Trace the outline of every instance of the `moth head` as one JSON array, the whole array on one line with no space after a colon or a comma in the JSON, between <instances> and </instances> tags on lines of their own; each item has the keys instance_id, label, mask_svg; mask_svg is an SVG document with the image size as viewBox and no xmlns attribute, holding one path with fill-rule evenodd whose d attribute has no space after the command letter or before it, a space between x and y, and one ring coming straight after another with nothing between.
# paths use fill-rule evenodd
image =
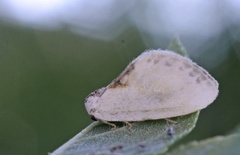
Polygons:
<instances>
[{"instance_id":1,"label":"moth head","mask_svg":"<svg viewBox=\"0 0 240 155\"><path fill-rule=\"evenodd\" d=\"M104 87L99 89L98 89L88 95L85 100L85 106L87 111L90 116L93 116L97 109L96 108L98 104L98 101L102 94L105 92L106 88Z\"/></svg>"}]
</instances>

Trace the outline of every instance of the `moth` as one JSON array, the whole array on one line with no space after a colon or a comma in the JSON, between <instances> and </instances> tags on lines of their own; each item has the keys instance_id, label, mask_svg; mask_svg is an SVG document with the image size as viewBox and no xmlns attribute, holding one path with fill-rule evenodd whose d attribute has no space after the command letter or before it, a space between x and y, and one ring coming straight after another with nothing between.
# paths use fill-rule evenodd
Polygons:
<instances>
[{"instance_id":1,"label":"moth","mask_svg":"<svg viewBox=\"0 0 240 155\"><path fill-rule=\"evenodd\" d=\"M205 108L215 100L218 94L218 90L219 84L207 71L188 58L167 50L162 50L158 49L156 50L149 50L144 52L130 63L122 73L107 86L99 89L87 96L85 100L85 106L88 113L92 118L103 122L116 128L116 126L109 122L129 122L151 120L164 119L189 114Z\"/></svg>"}]
</instances>

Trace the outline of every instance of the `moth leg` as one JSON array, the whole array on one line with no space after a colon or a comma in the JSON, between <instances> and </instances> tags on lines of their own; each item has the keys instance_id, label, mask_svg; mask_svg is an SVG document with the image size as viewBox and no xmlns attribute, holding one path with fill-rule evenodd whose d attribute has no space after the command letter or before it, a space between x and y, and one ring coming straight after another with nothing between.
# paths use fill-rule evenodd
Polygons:
<instances>
[{"instance_id":1,"label":"moth leg","mask_svg":"<svg viewBox=\"0 0 240 155\"><path fill-rule=\"evenodd\" d=\"M111 126L113 128L110 130L114 130L117 129L117 126L114 124L104 120L99 120L103 123Z\"/></svg>"},{"instance_id":2,"label":"moth leg","mask_svg":"<svg viewBox=\"0 0 240 155\"><path fill-rule=\"evenodd\" d=\"M169 122L175 124L177 124L177 121L172 120L168 118L166 118L164 119L168 122L167 123Z\"/></svg>"},{"instance_id":3,"label":"moth leg","mask_svg":"<svg viewBox=\"0 0 240 155\"><path fill-rule=\"evenodd\" d=\"M131 129L132 128L132 124L128 122L124 122L126 121L123 122L128 126L128 129Z\"/></svg>"}]
</instances>

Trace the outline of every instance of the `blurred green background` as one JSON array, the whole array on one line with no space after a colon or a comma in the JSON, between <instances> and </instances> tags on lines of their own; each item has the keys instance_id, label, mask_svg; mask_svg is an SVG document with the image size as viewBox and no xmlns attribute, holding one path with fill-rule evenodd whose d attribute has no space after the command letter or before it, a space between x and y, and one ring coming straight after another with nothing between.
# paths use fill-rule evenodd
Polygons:
<instances>
[{"instance_id":1,"label":"blurred green background","mask_svg":"<svg viewBox=\"0 0 240 155\"><path fill-rule=\"evenodd\" d=\"M0 154L16 154L20 155L29 154L33 155L38 154L46 154L53 151L83 129L92 122L85 110L84 105L84 100L87 95L96 89L105 86L118 76L131 60L147 49L152 48L160 48L165 49L174 36L173 34L168 36L160 35L158 39L159 44L147 44L149 41L147 37L143 38L143 34L136 28L131 25L115 37L110 39L98 39L75 33L70 32L65 28L52 31L40 29L34 29L27 27L1 22L0 25ZM240 98L240 44L239 37L240 27L237 25L232 25L224 28L218 35L208 38L204 45L195 48L203 53L194 55L189 49L194 50L192 42L182 41L193 60L208 70L220 83L220 93L215 103L202 111L196 127L192 133L186 137L185 141L194 140L199 140L208 137L218 135L223 135L231 131L238 125L240 116L240 106L239 102ZM180 38L188 38L189 36L179 34ZM219 60L214 57L217 55L223 56ZM192 38L199 38L196 35Z\"/></svg>"}]
</instances>

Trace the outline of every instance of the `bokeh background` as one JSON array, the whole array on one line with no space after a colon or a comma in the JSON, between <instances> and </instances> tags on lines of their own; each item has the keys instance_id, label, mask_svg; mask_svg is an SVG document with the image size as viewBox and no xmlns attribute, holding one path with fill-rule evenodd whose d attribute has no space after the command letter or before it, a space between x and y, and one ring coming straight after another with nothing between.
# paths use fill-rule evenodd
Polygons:
<instances>
[{"instance_id":1,"label":"bokeh background","mask_svg":"<svg viewBox=\"0 0 240 155\"><path fill-rule=\"evenodd\" d=\"M217 135L224 135L230 132L238 125L240 116L240 81L240 2L236 0L209 1L205 0L184 0L174 1L164 0L160 1L154 0L130 0L126 1L110 0L93 1L81 0L0 0L0 154L11 155L22 155L29 154L33 155L46 154L53 151L83 129L92 122L84 109L84 99L91 92L110 83L127 65L133 59L146 49L157 48L165 49L177 33L184 46L193 60L208 70L220 82L220 93L215 103L206 109L202 110L196 127L192 133L186 137L184 141L198 140Z\"/></svg>"}]
</instances>

